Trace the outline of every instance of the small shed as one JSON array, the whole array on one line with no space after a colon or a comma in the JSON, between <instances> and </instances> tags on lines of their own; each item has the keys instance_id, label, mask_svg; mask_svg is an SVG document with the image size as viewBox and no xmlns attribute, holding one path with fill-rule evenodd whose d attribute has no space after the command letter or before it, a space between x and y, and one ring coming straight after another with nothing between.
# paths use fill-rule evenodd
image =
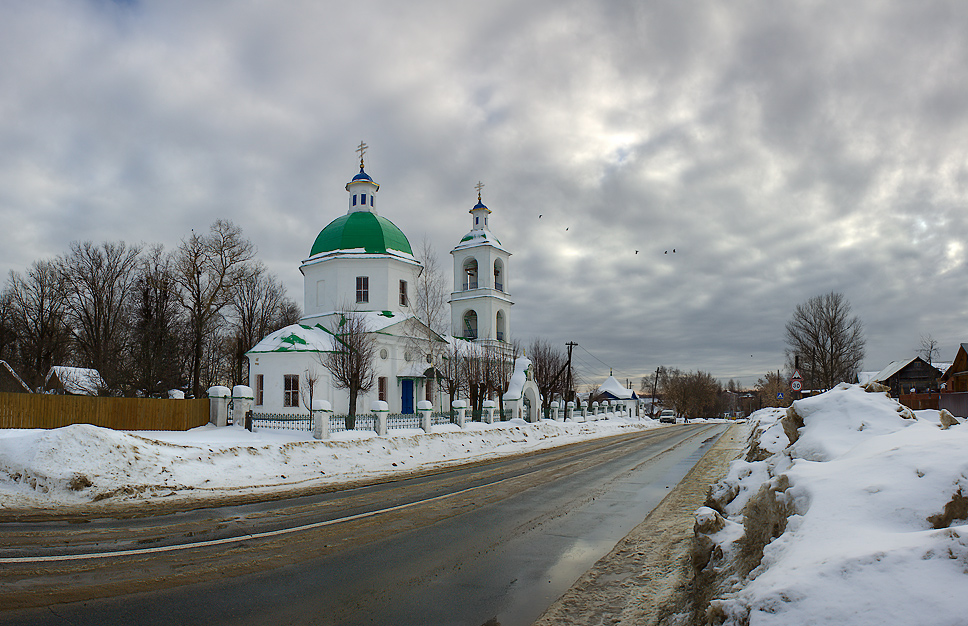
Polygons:
<instances>
[{"instance_id":1,"label":"small shed","mask_svg":"<svg viewBox=\"0 0 968 626\"><path fill-rule=\"evenodd\" d=\"M52 366L45 379L44 386L45 392L66 395L81 395L96 396L107 387L99 372L95 369L63 366Z\"/></svg>"},{"instance_id":2,"label":"small shed","mask_svg":"<svg viewBox=\"0 0 968 626\"><path fill-rule=\"evenodd\" d=\"M23 381L13 368L6 361L0 360L0 392L13 393L31 393L32 391L28 385Z\"/></svg>"}]
</instances>

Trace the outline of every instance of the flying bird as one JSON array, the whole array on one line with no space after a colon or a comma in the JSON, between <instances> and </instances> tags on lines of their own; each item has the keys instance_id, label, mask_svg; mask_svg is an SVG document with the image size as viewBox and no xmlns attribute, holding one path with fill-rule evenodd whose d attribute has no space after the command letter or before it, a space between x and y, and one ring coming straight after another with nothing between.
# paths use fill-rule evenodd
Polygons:
<instances>
[{"instance_id":1,"label":"flying bird","mask_svg":"<svg viewBox=\"0 0 968 626\"><path fill-rule=\"evenodd\" d=\"M538 218L540 219L541 218L543 214L539 214Z\"/></svg>"},{"instance_id":2,"label":"flying bird","mask_svg":"<svg viewBox=\"0 0 968 626\"><path fill-rule=\"evenodd\" d=\"M668 254L668 253L667 249L665 252L664 250L664 254Z\"/></svg>"},{"instance_id":3,"label":"flying bird","mask_svg":"<svg viewBox=\"0 0 968 626\"><path fill-rule=\"evenodd\" d=\"M635 250L635 254L638 254L639 251L637 250Z\"/></svg>"}]
</instances>

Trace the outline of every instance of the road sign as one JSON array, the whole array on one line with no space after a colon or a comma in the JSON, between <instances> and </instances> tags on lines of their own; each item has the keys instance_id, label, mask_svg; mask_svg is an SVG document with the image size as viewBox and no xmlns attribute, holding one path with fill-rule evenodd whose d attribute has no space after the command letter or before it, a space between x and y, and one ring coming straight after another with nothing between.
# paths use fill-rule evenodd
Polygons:
<instances>
[{"instance_id":1,"label":"road sign","mask_svg":"<svg viewBox=\"0 0 968 626\"><path fill-rule=\"evenodd\" d=\"M791 384L791 386L792 390L796 391L800 391L802 388L802 384L800 380L793 380Z\"/></svg>"},{"instance_id":2,"label":"road sign","mask_svg":"<svg viewBox=\"0 0 968 626\"><path fill-rule=\"evenodd\" d=\"M795 369L795 370L792 377L791 376L791 380L802 380L802 377L798 369Z\"/></svg>"},{"instance_id":3,"label":"road sign","mask_svg":"<svg viewBox=\"0 0 968 626\"><path fill-rule=\"evenodd\" d=\"M782 400L784 397L784 393L782 392L778 392L777 394L777 398L778 400Z\"/></svg>"}]
</instances>

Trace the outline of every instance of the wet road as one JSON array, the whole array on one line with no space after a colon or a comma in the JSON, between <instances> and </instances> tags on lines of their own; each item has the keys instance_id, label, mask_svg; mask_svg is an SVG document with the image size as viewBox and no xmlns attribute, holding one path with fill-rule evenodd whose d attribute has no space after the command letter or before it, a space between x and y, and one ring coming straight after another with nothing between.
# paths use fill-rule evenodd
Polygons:
<instances>
[{"instance_id":1,"label":"wet road","mask_svg":"<svg viewBox=\"0 0 968 626\"><path fill-rule=\"evenodd\" d=\"M536 454L355 488L271 502L221 507L139 519L0 524L0 608L0 624L471 624L528 625L587 569L645 517L696 462L726 426L697 424L665 428L578 444Z\"/></svg>"}]
</instances>

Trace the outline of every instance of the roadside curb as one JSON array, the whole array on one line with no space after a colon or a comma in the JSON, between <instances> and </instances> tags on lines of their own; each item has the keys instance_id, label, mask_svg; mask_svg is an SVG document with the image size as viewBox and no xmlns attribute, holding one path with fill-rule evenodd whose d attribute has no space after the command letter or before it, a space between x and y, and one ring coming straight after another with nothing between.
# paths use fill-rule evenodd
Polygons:
<instances>
[{"instance_id":1,"label":"roadside curb","mask_svg":"<svg viewBox=\"0 0 968 626\"><path fill-rule=\"evenodd\" d=\"M581 624L626 624L639 626L657 624L661 619L688 607L689 587L692 573L690 551L693 537L694 511L704 504L709 487L724 476L731 461L737 458L744 448L748 434L748 425L733 423L682 480L647 517L589 570L535 622L533 626L550 626L564 623Z\"/></svg>"}]
</instances>

